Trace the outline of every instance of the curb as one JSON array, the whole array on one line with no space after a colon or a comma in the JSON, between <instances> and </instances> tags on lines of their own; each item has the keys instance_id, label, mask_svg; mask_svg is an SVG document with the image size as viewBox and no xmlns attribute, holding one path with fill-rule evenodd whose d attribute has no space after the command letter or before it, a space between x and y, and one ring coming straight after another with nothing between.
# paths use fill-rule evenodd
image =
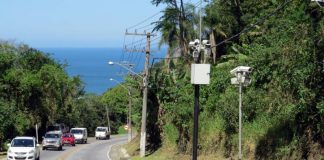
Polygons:
<instances>
[{"instance_id":1,"label":"curb","mask_svg":"<svg viewBox=\"0 0 324 160\"><path fill-rule=\"evenodd\" d=\"M6 158L7 152L0 152L0 160L6 160L7 156Z\"/></svg>"}]
</instances>

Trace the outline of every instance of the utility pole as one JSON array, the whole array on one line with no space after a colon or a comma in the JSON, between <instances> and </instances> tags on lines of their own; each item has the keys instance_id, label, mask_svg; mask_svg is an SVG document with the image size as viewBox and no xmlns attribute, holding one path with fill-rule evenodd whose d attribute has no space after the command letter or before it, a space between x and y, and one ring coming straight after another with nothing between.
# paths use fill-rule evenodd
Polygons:
<instances>
[{"instance_id":1,"label":"utility pole","mask_svg":"<svg viewBox=\"0 0 324 160\"><path fill-rule=\"evenodd\" d=\"M192 160L197 160L197 155L198 155L197 151L198 145L198 141L199 117L199 104L200 88L199 84L194 84L194 122L193 139L193 155ZM201 37L202 29L202 21L201 10L201 6L199 9L199 43L200 41L199 46L198 52L200 52L200 48L202 36ZM199 58L200 56L194 58L194 63L198 64L199 62L200 64L200 60ZM200 0L200 6L202 2L202 1L203 0Z\"/></svg>"},{"instance_id":2,"label":"utility pole","mask_svg":"<svg viewBox=\"0 0 324 160\"><path fill-rule=\"evenodd\" d=\"M130 86L128 89L129 102L128 111L128 135L129 135L128 139L129 143L132 139L132 120L131 115L132 115L131 111L132 107L130 106L132 106L131 95Z\"/></svg>"},{"instance_id":3,"label":"utility pole","mask_svg":"<svg viewBox=\"0 0 324 160\"><path fill-rule=\"evenodd\" d=\"M123 88L126 90L127 90L127 95L129 99L128 108L127 124L128 128L127 131L128 129L128 141L129 143L132 139L132 126L131 113L132 115L131 108L132 110L131 105L132 105L131 98L132 100L131 95L131 87L123 86L125 85L121 84L121 82L112 78L110 78L111 81L115 81L117 83Z\"/></svg>"},{"instance_id":4,"label":"utility pole","mask_svg":"<svg viewBox=\"0 0 324 160\"><path fill-rule=\"evenodd\" d=\"M145 53L146 55L144 68L143 87L143 102L142 111L141 128L140 147L140 157L144 157L145 156L146 138L146 127L147 109L147 105L148 83L149 66L150 50L150 42L151 36L155 36L156 35L149 33L151 32L145 33L128 33L126 30L126 35L127 35L146 36L147 40L146 41L146 46Z\"/></svg>"},{"instance_id":5,"label":"utility pole","mask_svg":"<svg viewBox=\"0 0 324 160\"><path fill-rule=\"evenodd\" d=\"M39 141L38 140L38 127L37 122L35 126L36 134L36 139L37 145Z\"/></svg>"},{"instance_id":6,"label":"utility pole","mask_svg":"<svg viewBox=\"0 0 324 160\"><path fill-rule=\"evenodd\" d=\"M107 117L107 121L109 130L111 133L110 122L109 115L109 111L107 105L105 105Z\"/></svg>"},{"instance_id":7,"label":"utility pole","mask_svg":"<svg viewBox=\"0 0 324 160\"><path fill-rule=\"evenodd\" d=\"M210 54L210 47L211 47L208 40L202 40L202 9L200 6L199 13L199 39L190 42L189 45L191 51L194 59L194 62L191 66L191 83L193 84L194 88L194 120L193 137L192 156L192 160L197 160L198 152L198 140L199 120L199 107L200 85L203 84L209 84L210 74L210 64L200 64L200 55L202 51L204 52L205 56ZM200 4L202 4L202 0L200 0Z\"/></svg>"}]
</instances>

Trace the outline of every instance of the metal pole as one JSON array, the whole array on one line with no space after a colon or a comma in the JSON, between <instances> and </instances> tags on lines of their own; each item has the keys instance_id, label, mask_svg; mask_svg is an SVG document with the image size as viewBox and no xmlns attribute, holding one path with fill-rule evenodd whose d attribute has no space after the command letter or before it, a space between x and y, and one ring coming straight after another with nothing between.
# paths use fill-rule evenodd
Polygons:
<instances>
[{"instance_id":1,"label":"metal pole","mask_svg":"<svg viewBox=\"0 0 324 160\"><path fill-rule=\"evenodd\" d=\"M109 110L107 106L108 105L105 105L107 117L108 127L110 132L111 132L110 123L109 114Z\"/></svg>"},{"instance_id":2,"label":"metal pole","mask_svg":"<svg viewBox=\"0 0 324 160\"><path fill-rule=\"evenodd\" d=\"M130 89L128 89L129 102L128 111L128 142L130 142L132 138L132 127L131 112L131 96Z\"/></svg>"},{"instance_id":3,"label":"metal pole","mask_svg":"<svg viewBox=\"0 0 324 160\"><path fill-rule=\"evenodd\" d=\"M201 44L202 36L202 12L201 14L202 10L202 6L201 8L202 2L202 0L200 0L200 5L199 14L199 18L200 16L199 21L200 28L199 31L200 29L199 34L199 38Z\"/></svg>"},{"instance_id":4,"label":"metal pole","mask_svg":"<svg viewBox=\"0 0 324 160\"><path fill-rule=\"evenodd\" d=\"M110 78L111 81L115 81L117 83L123 88L126 90L127 90L127 94L129 98L128 111L127 121L128 131L128 142L130 142L132 138L132 127L131 112L131 104L132 106L131 99L131 88L129 87L127 87L120 83L121 82L112 78Z\"/></svg>"},{"instance_id":5,"label":"metal pole","mask_svg":"<svg viewBox=\"0 0 324 160\"><path fill-rule=\"evenodd\" d=\"M200 86L196 84L197 85L194 85L195 92L194 97L195 95L194 108L194 123L193 140L193 155L192 159L195 160L197 160L198 137L198 133L199 111L199 100L200 90Z\"/></svg>"},{"instance_id":6,"label":"metal pole","mask_svg":"<svg viewBox=\"0 0 324 160\"><path fill-rule=\"evenodd\" d=\"M148 81L148 77L149 71L148 69L149 65L150 47L150 38L151 36L149 32L147 35L146 58L145 63L145 75L143 79L144 90L143 93L143 103L142 110L141 131L140 148L140 157L144 157L145 156L146 138L146 125L147 107L147 101L148 87L147 89Z\"/></svg>"},{"instance_id":7,"label":"metal pole","mask_svg":"<svg viewBox=\"0 0 324 160\"><path fill-rule=\"evenodd\" d=\"M195 84L194 87L194 122L193 139L193 151L192 160L197 160L198 152L197 154L198 144L198 138L199 120L199 106L200 86L197 84ZM199 48L198 52L200 52L201 47L202 31L202 19L201 10L202 10L200 6L199 13L200 20L199 21ZM194 60L196 62L194 63L199 63L199 56ZM201 5L202 5L202 0L200 0L200 5Z\"/></svg>"},{"instance_id":8,"label":"metal pole","mask_svg":"<svg viewBox=\"0 0 324 160\"><path fill-rule=\"evenodd\" d=\"M38 127L37 122L35 126L36 132L36 141L38 145Z\"/></svg>"},{"instance_id":9,"label":"metal pole","mask_svg":"<svg viewBox=\"0 0 324 160\"><path fill-rule=\"evenodd\" d=\"M238 157L239 155L239 160L242 160L242 143L241 145L242 138L242 134L241 136L242 132L242 84L240 79L239 82L240 80L239 85L239 153Z\"/></svg>"}]
</instances>

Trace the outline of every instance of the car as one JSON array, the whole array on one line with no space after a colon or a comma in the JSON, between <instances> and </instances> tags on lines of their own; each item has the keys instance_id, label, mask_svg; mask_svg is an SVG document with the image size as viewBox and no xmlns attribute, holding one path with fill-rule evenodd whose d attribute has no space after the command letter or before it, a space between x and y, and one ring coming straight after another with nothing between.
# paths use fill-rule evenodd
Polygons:
<instances>
[{"instance_id":1,"label":"car","mask_svg":"<svg viewBox=\"0 0 324 160\"><path fill-rule=\"evenodd\" d=\"M75 139L75 143L87 143L87 136L88 138L87 133L87 129L85 128L71 128L70 133L74 135Z\"/></svg>"},{"instance_id":2,"label":"car","mask_svg":"<svg viewBox=\"0 0 324 160\"><path fill-rule=\"evenodd\" d=\"M66 133L68 132L69 128L63 123L56 123L56 124L48 126L47 127L46 131L48 132L50 131L54 131L61 132L61 134Z\"/></svg>"},{"instance_id":3,"label":"car","mask_svg":"<svg viewBox=\"0 0 324 160\"><path fill-rule=\"evenodd\" d=\"M61 135L62 136L61 132L51 131L49 132L47 132L43 138L42 146L42 150L45 150L49 148L54 148L58 150L62 150L62 139Z\"/></svg>"},{"instance_id":4,"label":"car","mask_svg":"<svg viewBox=\"0 0 324 160\"><path fill-rule=\"evenodd\" d=\"M7 152L7 160L28 159L29 160L39 160L40 158L40 145L39 145L34 137L16 137L10 142L12 143L7 144L9 148Z\"/></svg>"},{"instance_id":5,"label":"car","mask_svg":"<svg viewBox=\"0 0 324 160\"><path fill-rule=\"evenodd\" d=\"M69 133L66 133L62 135L62 143L63 145L68 144L73 145L71 146L75 146L75 138L73 134Z\"/></svg>"},{"instance_id":6,"label":"car","mask_svg":"<svg viewBox=\"0 0 324 160\"><path fill-rule=\"evenodd\" d=\"M110 139L110 132L108 128L109 127L97 127L95 131L95 135L96 139Z\"/></svg>"}]
</instances>

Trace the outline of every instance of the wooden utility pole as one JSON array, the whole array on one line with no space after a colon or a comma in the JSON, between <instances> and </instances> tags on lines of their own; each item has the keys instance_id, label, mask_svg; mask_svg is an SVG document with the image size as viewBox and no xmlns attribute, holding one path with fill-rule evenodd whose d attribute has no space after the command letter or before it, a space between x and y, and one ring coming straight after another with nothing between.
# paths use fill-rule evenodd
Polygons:
<instances>
[{"instance_id":1,"label":"wooden utility pole","mask_svg":"<svg viewBox=\"0 0 324 160\"><path fill-rule=\"evenodd\" d=\"M140 157L144 157L145 156L146 138L146 127L147 109L147 102L148 88L148 84L149 66L150 50L151 36L155 36L156 35L149 33L151 32L145 33L130 33L126 32L126 35L147 36L145 53L146 55L144 68L143 87L143 102L142 111L141 128L140 147Z\"/></svg>"}]
</instances>

